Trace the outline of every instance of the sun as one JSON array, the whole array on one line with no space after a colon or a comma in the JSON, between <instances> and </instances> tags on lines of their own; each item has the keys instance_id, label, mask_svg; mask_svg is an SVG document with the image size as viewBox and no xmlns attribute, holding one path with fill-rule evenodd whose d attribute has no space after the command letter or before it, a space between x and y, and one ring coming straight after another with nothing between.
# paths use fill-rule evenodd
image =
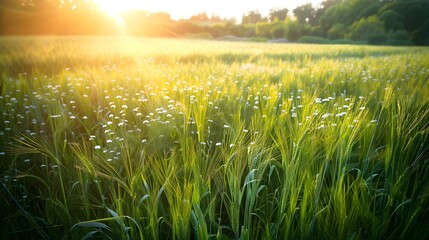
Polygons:
<instances>
[{"instance_id":1,"label":"sun","mask_svg":"<svg viewBox=\"0 0 429 240\"><path fill-rule=\"evenodd\" d=\"M125 23L122 17L121 18L121 14L129 10L135 9L136 7L135 5L136 1L128 0L121 0L123 1L115 0L94 0L94 1L100 9L113 18L118 25L124 25Z\"/></svg>"},{"instance_id":2,"label":"sun","mask_svg":"<svg viewBox=\"0 0 429 240\"><path fill-rule=\"evenodd\" d=\"M130 1L105 0L94 0L94 1L100 9L111 16L118 15L123 12L130 9L129 8Z\"/></svg>"}]
</instances>

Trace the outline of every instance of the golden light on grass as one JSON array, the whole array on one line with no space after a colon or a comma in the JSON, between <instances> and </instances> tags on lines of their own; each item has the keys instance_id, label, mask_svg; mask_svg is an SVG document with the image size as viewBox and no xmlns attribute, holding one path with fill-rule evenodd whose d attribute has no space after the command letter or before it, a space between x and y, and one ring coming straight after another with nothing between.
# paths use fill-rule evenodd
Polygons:
<instances>
[{"instance_id":1,"label":"golden light on grass","mask_svg":"<svg viewBox=\"0 0 429 240\"><path fill-rule=\"evenodd\" d=\"M17 230L23 230L24 238L76 239L105 236L115 239L208 239L212 235L222 239L306 239L311 237L348 239L353 238L389 239L393 238L428 239L427 224L422 227L412 219L426 219L425 203L429 202L427 174L429 170L428 152L429 92L429 49L373 46L280 44L144 38L38 36L0 38L0 49L9 49L1 56L0 97L0 189L21 206L9 205L1 209L9 222L0 224L0 239L12 239L18 235ZM35 219L40 219L50 224L47 232ZM24 213L31 225L22 225ZM398 223L390 223L393 216Z\"/></svg>"}]
</instances>

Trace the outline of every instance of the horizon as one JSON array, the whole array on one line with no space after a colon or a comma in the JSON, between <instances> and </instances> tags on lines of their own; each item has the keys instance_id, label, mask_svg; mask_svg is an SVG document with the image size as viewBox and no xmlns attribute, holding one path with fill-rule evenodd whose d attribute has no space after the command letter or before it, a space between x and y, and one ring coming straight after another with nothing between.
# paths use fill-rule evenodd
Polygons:
<instances>
[{"instance_id":1,"label":"horizon","mask_svg":"<svg viewBox=\"0 0 429 240\"><path fill-rule=\"evenodd\" d=\"M268 0L262 2L258 1L250 1L238 0L233 2L224 0L214 1L202 0L204 1L190 0L181 0L182 4L179 7L174 4L168 4L172 0L150 0L145 2L128 0L119 2L120 1L115 1L95 0L96 4L104 11L113 17L118 16L125 12L132 10L142 10L152 12L163 12L168 13L173 20L187 19L194 15L201 13L205 13L209 16L215 15L223 18L230 19L234 18L237 22L241 22L241 17L245 14L251 11L259 11L262 16L268 16L270 9L280 9L287 8L290 15L295 7L310 3L314 6L316 6L322 2L322 0L300 0L290 1ZM226 10L226 5L230 6Z\"/></svg>"}]
</instances>

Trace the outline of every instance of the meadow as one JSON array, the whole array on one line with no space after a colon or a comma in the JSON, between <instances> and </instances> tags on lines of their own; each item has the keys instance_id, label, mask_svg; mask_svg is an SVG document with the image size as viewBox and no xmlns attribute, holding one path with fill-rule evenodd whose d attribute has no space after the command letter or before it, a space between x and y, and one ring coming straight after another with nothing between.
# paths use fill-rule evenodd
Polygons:
<instances>
[{"instance_id":1,"label":"meadow","mask_svg":"<svg viewBox=\"0 0 429 240\"><path fill-rule=\"evenodd\" d=\"M0 239L322 239L429 239L429 48L282 44L129 38L123 37L2 37L0 41Z\"/></svg>"}]
</instances>

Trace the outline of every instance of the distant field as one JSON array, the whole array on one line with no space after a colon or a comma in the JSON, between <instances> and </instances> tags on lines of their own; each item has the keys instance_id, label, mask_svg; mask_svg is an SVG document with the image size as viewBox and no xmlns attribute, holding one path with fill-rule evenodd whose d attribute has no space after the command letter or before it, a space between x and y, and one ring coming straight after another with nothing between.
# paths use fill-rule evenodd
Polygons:
<instances>
[{"instance_id":1,"label":"distant field","mask_svg":"<svg viewBox=\"0 0 429 240\"><path fill-rule=\"evenodd\" d=\"M0 239L87 239L92 238L135 239L429 239L429 48L369 47L365 46L278 44L102 37L2 37L0 41L0 205Z\"/></svg>"}]
</instances>

